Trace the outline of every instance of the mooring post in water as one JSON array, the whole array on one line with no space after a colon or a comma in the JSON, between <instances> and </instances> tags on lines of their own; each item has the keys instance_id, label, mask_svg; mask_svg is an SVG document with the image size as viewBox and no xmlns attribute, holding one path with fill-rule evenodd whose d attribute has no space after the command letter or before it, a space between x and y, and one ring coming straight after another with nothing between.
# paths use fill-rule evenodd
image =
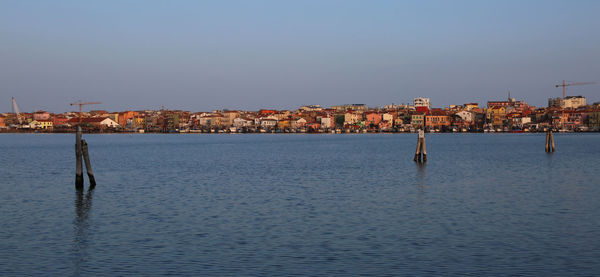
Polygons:
<instances>
[{"instance_id":1,"label":"mooring post in water","mask_svg":"<svg viewBox=\"0 0 600 277\"><path fill-rule=\"evenodd\" d=\"M555 146L553 133L550 129L550 134L551 148L551 152L555 152Z\"/></svg>"},{"instance_id":2,"label":"mooring post in water","mask_svg":"<svg viewBox=\"0 0 600 277\"><path fill-rule=\"evenodd\" d=\"M426 154L425 137L423 129L418 131L418 136L416 152L414 157L414 161L419 163L428 161L427 160ZM421 155L422 157L424 159L421 159Z\"/></svg>"},{"instance_id":3,"label":"mooring post in water","mask_svg":"<svg viewBox=\"0 0 600 277\"><path fill-rule=\"evenodd\" d=\"M550 130L546 131L545 149L545 152L549 152L549 131Z\"/></svg>"},{"instance_id":4,"label":"mooring post in water","mask_svg":"<svg viewBox=\"0 0 600 277\"><path fill-rule=\"evenodd\" d=\"M90 185L90 189L91 189L95 188L96 184L92 169L88 151L88 146L86 141L82 140L81 142L82 146L82 151L88 177L89 177Z\"/></svg>"},{"instance_id":5,"label":"mooring post in water","mask_svg":"<svg viewBox=\"0 0 600 277\"><path fill-rule=\"evenodd\" d=\"M546 133L546 138L545 151L549 153L555 151L555 145L554 140L553 133L551 129L549 129Z\"/></svg>"},{"instance_id":6,"label":"mooring post in water","mask_svg":"<svg viewBox=\"0 0 600 277\"><path fill-rule=\"evenodd\" d=\"M427 162L426 144L424 133L422 138L420 138L421 142L420 144L421 146L421 151L423 158L423 162Z\"/></svg>"},{"instance_id":7,"label":"mooring post in water","mask_svg":"<svg viewBox=\"0 0 600 277\"><path fill-rule=\"evenodd\" d=\"M82 145L81 141L82 131L80 126L77 126L76 137L75 151L76 157L76 184L75 182L76 189L83 189L83 181L84 183L82 172Z\"/></svg>"},{"instance_id":8,"label":"mooring post in water","mask_svg":"<svg viewBox=\"0 0 600 277\"><path fill-rule=\"evenodd\" d=\"M420 155L421 141L418 137L416 150L415 154L414 159L415 162L420 162L420 157L421 159Z\"/></svg>"}]
</instances>

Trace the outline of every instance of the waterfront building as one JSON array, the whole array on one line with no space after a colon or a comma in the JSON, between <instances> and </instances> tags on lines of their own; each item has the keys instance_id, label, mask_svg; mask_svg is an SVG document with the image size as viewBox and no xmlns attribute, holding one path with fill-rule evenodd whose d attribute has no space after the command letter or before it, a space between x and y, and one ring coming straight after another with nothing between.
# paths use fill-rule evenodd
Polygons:
<instances>
[{"instance_id":1,"label":"waterfront building","mask_svg":"<svg viewBox=\"0 0 600 277\"><path fill-rule=\"evenodd\" d=\"M251 120L247 118L242 117L238 117L233 120L233 126L237 128L248 127L252 125L252 120Z\"/></svg>"},{"instance_id":2,"label":"waterfront building","mask_svg":"<svg viewBox=\"0 0 600 277\"><path fill-rule=\"evenodd\" d=\"M69 118L66 117L62 115L56 115L52 118L53 122L53 126L58 126L66 124L69 119Z\"/></svg>"},{"instance_id":3,"label":"waterfront building","mask_svg":"<svg viewBox=\"0 0 600 277\"><path fill-rule=\"evenodd\" d=\"M426 107L427 109L431 109L430 102L430 98L418 97L413 99L413 104L416 110L419 107Z\"/></svg>"},{"instance_id":4,"label":"waterfront building","mask_svg":"<svg viewBox=\"0 0 600 277\"><path fill-rule=\"evenodd\" d=\"M344 105L333 106L330 108L337 110L335 111L340 111L344 112L348 110L361 111L366 111L367 109L367 108L366 104L346 104Z\"/></svg>"},{"instance_id":5,"label":"waterfront building","mask_svg":"<svg viewBox=\"0 0 600 277\"><path fill-rule=\"evenodd\" d=\"M435 109L431 110L431 114L425 115L425 126L426 128L435 129L440 129L444 127L447 127L451 124L449 115L445 112L441 110Z\"/></svg>"},{"instance_id":6,"label":"waterfront building","mask_svg":"<svg viewBox=\"0 0 600 277\"><path fill-rule=\"evenodd\" d=\"M291 123L291 128L297 129L298 128L304 128L308 121L305 118L301 117L295 117L290 121Z\"/></svg>"},{"instance_id":7,"label":"waterfront building","mask_svg":"<svg viewBox=\"0 0 600 277\"><path fill-rule=\"evenodd\" d=\"M223 125L228 126L232 126L233 124L234 119L240 117L241 115L242 114L238 111L229 111L229 110L221 113L223 116Z\"/></svg>"},{"instance_id":8,"label":"waterfront building","mask_svg":"<svg viewBox=\"0 0 600 277\"><path fill-rule=\"evenodd\" d=\"M316 122L311 122L313 123L308 123L306 126L307 129L311 131L315 131L320 129L321 127L320 123Z\"/></svg>"},{"instance_id":9,"label":"waterfront building","mask_svg":"<svg viewBox=\"0 0 600 277\"><path fill-rule=\"evenodd\" d=\"M333 118L328 116L324 117L320 117L318 118L318 122L320 122L322 128L333 128Z\"/></svg>"},{"instance_id":10,"label":"waterfront building","mask_svg":"<svg viewBox=\"0 0 600 277\"><path fill-rule=\"evenodd\" d=\"M278 122L276 119L272 118L264 118L260 120L260 126L265 129L270 129L276 127Z\"/></svg>"},{"instance_id":11,"label":"waterfront building","mask_svg":"<svg viewBox=\"0 0 600 277\"><path fill-rule=\"evenodd\" d=\"M44 111L41 110L34 113L33 114L33 120L50 120L50 113L45 111Z\"/></svg>"},{"instance_id":12,"label":"waterfront building","mask_svg":"<svg viewBox=\"0 0 600 277\"><path fill-rule=\"evenodd\" d=\"M467 111L471 111L474 110L479 109L478 103L466 103L465 102L464 107Z\"/></svg>"},{"instance_id":13,"label":"waterfront building","mask_svg":"<svg viewBox=\"0 0 600 277\"><path fill-rule=\"evenodd\" d=\"M289 118L289 117L292 113L288 110L281 110L279 111L272 115L278 120L280 120L284 119Z\"/></svg>"},{"instance_id":14,"label":"waterfront building","mask_svg":"<svg viewBox=\"0 0 600 277\"><path fill-rule=\"evenodd\" d=\"M588 124L589 128L595 131L600 131L600 111L598 110L596 110L589 113L588 114Z\"/></svg>"},{"instance_id":15,"label":"waterfront building","mask_svg":"<svg viewBox=\"0 0 600 277\"><path fill-rule=\"evenodd\" d=\"M425 113L416 113L411 115L411 125L416 128L425 126L424 125Z\"/></svg>"},{"instance_id":16,"label":"waterfront building","mask_svg":"<svg viewBox=\"0 0 600 277\"><path fill-rule=\"evenodd\" d=\"M507 106L499 105L492 105L491 107L486 110L486 117L488 121L488 123L490 123L495 127L502 127L505 119L506 119L506 116Z\"/></svg>"},{"instance_id":17,"label":"waterfront building","mask_svg":"<svg viewBox=\"0 0 600 277\"><path fill-rule=\"evenodd\" d=\"M82 118L82 119L81 123L90 125L98 127L112 127L112 128L121 126L118 123L107 117L103 118L97 117L99 118ZM70 119L65 123L72 125L70 126L73 126L79 124L79 118L75 117Z\"/></svg>"},{"instance_id":18,"label":"waterfront building","mask_svg":"<svg viewBox=\"0 0 600 277\"><path fill-rule=\"evenodd\" d=\"M396 104L392 104L390 105L386 105L385 104L384 109L395 110L408 109L409 107L410 106L406 104L402 104L398 105Z\"/></svg>"},{"instance_id":19,"label":"waterfront building","mask_svg":"<svg viewBox=\"0 0 600 277\"><path fill-rule=\"evenodd\" d=\"M344 124L347 125L351 125L356 123L362 120L362 113L358 112L348 111L344 114Z\"/></svg>"},{"instance_id":20,"label":"waterfront building","mask_svg":"<svg viewBox=\"0 0 600 277\"><path fill-rule=\"evenodd\" d=\"M466 110L461 111L457 112L456 111L455 115L460 118L463 122L468 123L473 123L475 118L474 113Z\"/></svg>"},{"instance_id":21,"label":"waterfront building","mask_svg":"<svg viewBox=\"0 0 600 277\"><path fill-rule=\"evenodd\" d=\"M291 120L288 118L283 118L285 119L278 120L278 121L277 125L278 129L283 130L289 130L291 127Z\"/></svg>"},{"instance_id":22,"label":"waterfront building","mask_svg":"<svg viewBox=\"0 0 600 277\"><path fill-rule=\"evenodd\" d=\"M367 112L365 118L365 124L366 126L377 125L382 121L382 115L378 113L374 112Z\"/></svg>"},{"instance_id":23,"label":"waterfront building","mask_svg":"<svg viewBox=\"0 0 600 277\"><path fill-rule=\"evenodd\" d=\"M53 128L53 121L51 120L34 120L29 123L29 127L33 129L49 129Z\"/></svg>"},{"instance_id":24,"label":"waterfront building","mask_svg":"<svg viewBox=\"0 0 600 277\"><path fill-rule=\"evenodd\" d=\"M382 121L386 121L393 122L395 117L397 117L394 115L398 113L391 114L393 113L385 112L387 113L382 114Z\"/></svg>"},{"instance_id":25,"label":"waterfront building","mask_svg":"<svg viewBox=\"0 0 600 277\"><path fill-rule=\"evenodd\" d=\"M511 101L488 101L487 103L487 107L488 109L496 107L507 107L511 105Z\"/></svg>"},{"instance_id":26,"label":"waterfront building","mask_svg":"<svg viewBox=\"0 0 600 277\"><path fill-rule=\"evenodd\" d=\"M563 104L564 106L561 108L570 109L576 109L580 107L582 107L586 105L586 98L582 96L568 96L564 99Z\"/></svg>"},{"instance_id":27,"label":"waterfront building","mask_svg":"<svg viewBox=\"0 0 600 277\"><path fill-rule=\"evenodd\" d=\"M222 126L224 118L222 114L218 113L213 113L209 115L202 118L207 120L205 126L207 126L213 128L218 128Z\"/></svg>"},{"instance_id":28,"label":"waterfront building","mask_svg":"<svg viewBox=\"0 0 600 277\"><path fill-rule=\"evenodd\" d=\"M565 99L559 97L555 98L549 98L548 101L548 107L559 107L565 109L576 109L580 107L582 107L586 105L586 98L582 96L568 96L564 98Z\"/></svg>"},{"instance_id":29,"label":"waterfront building","mask_svg":"<svg viewBox=\"0 0 600 277\"><path fill-rule=\"evenodd\" d=\"M307 105L299 108L299 110L307 112L314 111L321 111L322 109L323 108L319 105Z\"/></svg>"},{"instance_id":30,"label":"waterfront building","mask_svg":"<svg viewBox=\"0 0 600 277\"><path fill-rule=\"evenodd\" d=\"M131 121L131 120L133 117L138 115L138 113L134 111L124 111L126 112L122 112L118 113L118 121L116 121L119 125L124 127L131 124L127 124L132 122Z\"/></svg>"}]
</instances>

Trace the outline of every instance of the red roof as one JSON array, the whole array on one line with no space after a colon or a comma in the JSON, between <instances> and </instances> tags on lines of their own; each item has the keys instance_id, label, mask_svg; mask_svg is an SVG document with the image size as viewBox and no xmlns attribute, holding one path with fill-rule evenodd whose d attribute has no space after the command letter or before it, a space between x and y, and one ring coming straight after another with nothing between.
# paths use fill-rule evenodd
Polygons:
<instances>
[{"instance_id":1,"label":"red roof","mask_svg":"<svg viewBox=\"0 0 600 277\"><path fill-rule=\"evenodd\" d=\"M428 113L429 112L429 108L424 106L418 106L420 107L416 107L416 112L424 112Z\"/></svg>"},{"instance_id":2,"label":"red roof","mask_svg":"<svg viewBox=\"0 0 600 277\"><path fill-rule=\"evenodd\" d=\"M82 118L82 123L99 123L108 118L105 117L103 118ZM68 120L67 123L79 123L79 118L72 118Z\"/></svg>"}]
</instances>

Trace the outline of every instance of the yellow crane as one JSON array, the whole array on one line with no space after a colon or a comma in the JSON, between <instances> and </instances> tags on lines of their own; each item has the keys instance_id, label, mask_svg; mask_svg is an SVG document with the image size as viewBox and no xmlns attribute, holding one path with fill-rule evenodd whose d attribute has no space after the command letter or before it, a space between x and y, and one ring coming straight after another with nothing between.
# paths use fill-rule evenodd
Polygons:
<instances>
[{"instance_id":1,"label":"yellow crane","mask_svg":"<svg viewBox=\"0 0 600 277\"><path fill-rule=\"evenodd\" d=\"M101 104L101 102L82 102L80 99L79 101L75 103L71 103L70 106L78 105L79 107L79 123L81 126L82 120L82 106L85 105L97 104Z\"/></svg>"}]
</instances>

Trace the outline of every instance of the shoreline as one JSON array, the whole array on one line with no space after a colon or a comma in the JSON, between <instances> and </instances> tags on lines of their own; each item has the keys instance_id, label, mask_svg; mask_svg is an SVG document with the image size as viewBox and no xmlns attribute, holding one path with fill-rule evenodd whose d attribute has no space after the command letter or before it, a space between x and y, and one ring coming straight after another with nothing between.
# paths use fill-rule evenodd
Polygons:
<instances>
[{"instance_id":1,"label":"shoreline","mask_svg":"<svg viewBox=\"0 0 600 277\"><path fill-rule=\"evenodd\" d=\"M88 131L84 130L84 133L89 134L130 134L142 135L153 134L176 135L234 135L243 134L266 135L358 135L381 134L418 134L418 132L383 131L371 132L308 132L191 132L187 131L181 132L144 132L122 131L105 132L93 131ZM542 134L547 132L545 131L527 131L529 132L517 131L486 132L480 131L474 131L470 132L427 132L424 134L505 134ZM3 134L75 134L75 131L5 131L0 131L0 135ZM563 134L575 134L596 133L600 133L600 131L553 131L554 133Z\"/></svg>"}]
</instances>

